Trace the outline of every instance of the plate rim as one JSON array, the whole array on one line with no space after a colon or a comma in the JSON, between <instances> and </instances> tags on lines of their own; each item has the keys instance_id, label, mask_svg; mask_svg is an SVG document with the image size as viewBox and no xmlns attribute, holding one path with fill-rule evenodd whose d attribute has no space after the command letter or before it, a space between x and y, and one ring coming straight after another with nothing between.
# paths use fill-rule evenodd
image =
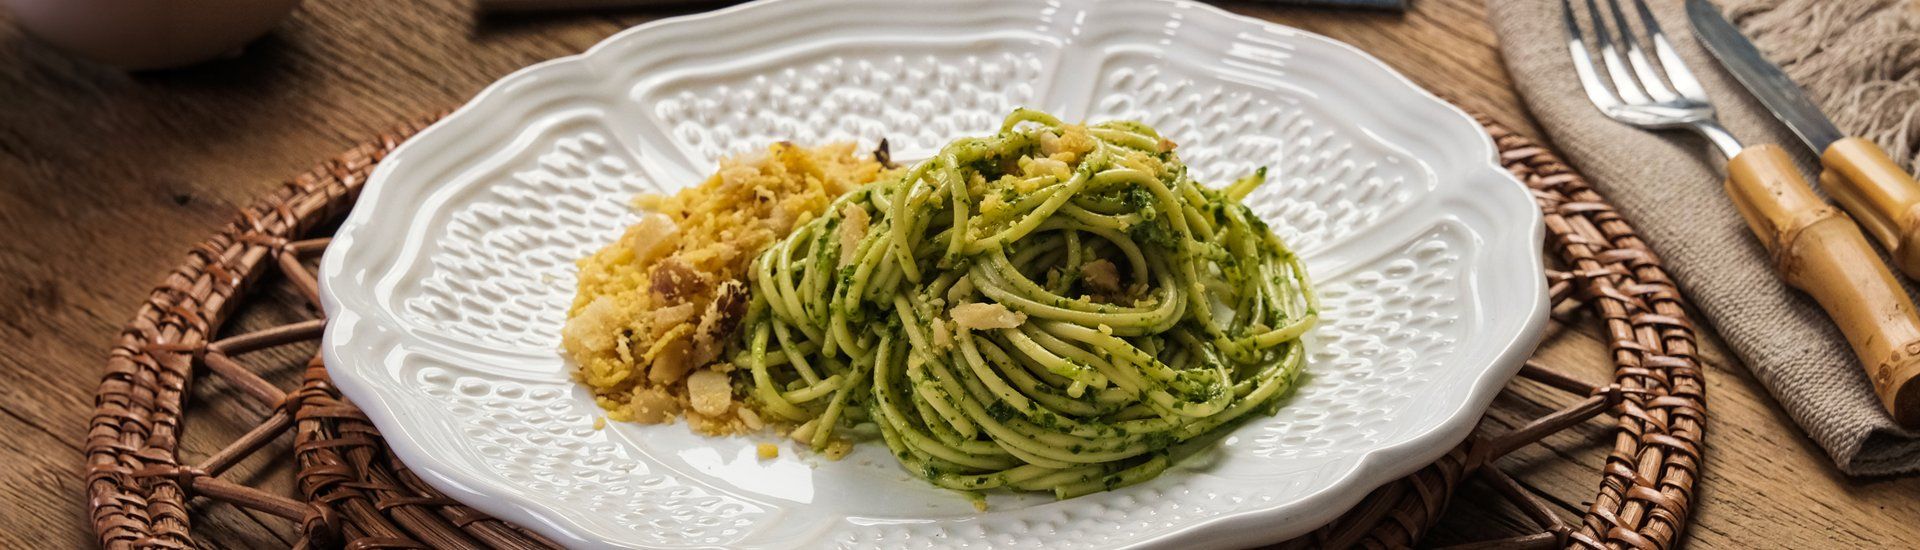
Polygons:
<instances>
[{"instance_id":1,"label":"plate rim","mask_svg":"<svg viewBox=\"0 0 1920 550\"><path fill-rule=\"evenodd\" d=\"M1532 273L1513 281L1534 297L1532 309L1509 340L1493 344L1499 350L1462 401L1445 420L1400 441L1368 450L1340 473L1340 479L1283 506L1241 511L1189 524L1128 546L1167 546L1196 543L1210 547L1274 542L1302 534L1344 513L1379 484L1354 487L1356 478L1391 482L1435 461L1467 437L1493 399L1532 353L1546 324L1548 309L1544 278ZM321 350L334 384L382 431L392 451L436 489L490 515L516 523L569 546L607 544L566 529L558 512L541 505L476 489L494 483L476 479L460 468L442 466L397 416L398 410L380 390L342 366L337 340L351 327L381 316L365 317L345 307L331 283L352 244L350 238L325 252L318 280L322 306L328 319ZM1545 227L1525 185L1500 166L1492 139L1475 119L1370 54L1350 44L1298 28L1235 14L1213 5L1182 0L1132 0L1199 10L1240 23L1275 29L1339 49L1370 70L1389 77L1427 103L1414 108L1438 107L1473 132L1481 161L1457 168L1467 173L1435 175L1463 180L1460 185L1496 185L1475 182L1482 179L1502 180L1516 191L1467 207L1488 207L1488 202L1509 209L1519 203L1529 228L1519 247L1530 265L1542 265ZM347 237L367 225L382 190L410 150L422 148L454 121L469 117L534 75L572 64L593 65L598 54L656 29L716 19L767 6L808 0L760 0L695 14L659 19L614 33L580 53L539 62L517 70L489 84L465 104L396 147L369 177L357 203L336 233ZM1478 254L1501 248L1495 240L1511 245L1517 231L1499 235L1476 235L1485 241ZM1260 528L1291 507L1301 519L1287 522L1293 529ZM1478 277L1482 270L1468 269L1466 273ZM1488 215L1488 221L1499 222L1502 216Z\"/></svg>"}]
</instances>

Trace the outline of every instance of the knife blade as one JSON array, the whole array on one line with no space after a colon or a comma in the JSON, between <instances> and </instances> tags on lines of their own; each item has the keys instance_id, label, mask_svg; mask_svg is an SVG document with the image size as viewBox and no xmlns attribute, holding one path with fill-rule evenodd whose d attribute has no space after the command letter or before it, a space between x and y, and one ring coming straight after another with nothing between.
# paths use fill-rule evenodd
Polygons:
<instances>
[{"instance_id":1,"label":"knife blade","mask_svg":"<svg viewBox=\"0 0 1920 550\"><path fill-rule=\"evenodd\" d=\"M1831 144L1844 137L1827 116L1807 98L1802 89L1778 67L1764 57L1753 44L1712 5L1704 0L1687 0L1686 10L1697 34L1708 51L1716 58L1777 118L1790 128L1817 156L1823 154Z\"/></svg>"}]
</instances>

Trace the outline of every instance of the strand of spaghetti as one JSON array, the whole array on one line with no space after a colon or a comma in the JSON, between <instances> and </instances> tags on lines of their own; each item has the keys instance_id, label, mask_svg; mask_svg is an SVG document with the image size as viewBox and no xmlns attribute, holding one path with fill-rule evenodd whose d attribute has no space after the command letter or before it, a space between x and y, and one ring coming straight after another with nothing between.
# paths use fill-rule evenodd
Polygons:
<instances>
[{"instance_id":1,"label":"strand of spaghetti","mask_svg":"<svg viewBox=\"0 0 1920 550\"><path fill-rule=\"evenodd\" d=\"M1252 211L1237 203L1266 179L1263 170L1218 191L1197 184L1154 129L1131 121L1072 127L1043 112L1021 109L1004 118L999 135L955 140L896 179L877 182L841 198L757 258L750 273L755 300L740 343L748 350L731 356L751 403L779 420L814 423L806 442L823 449L845 427L871 421L900 464L935 485L966 492L999 487L1050 491L1061 498L1138 483L1164 471L1194 439L1255 412L1275 410L1305 364L1302 336L1319 321L1318 302L1301 261Z\"/></svg>"}]
</instances>

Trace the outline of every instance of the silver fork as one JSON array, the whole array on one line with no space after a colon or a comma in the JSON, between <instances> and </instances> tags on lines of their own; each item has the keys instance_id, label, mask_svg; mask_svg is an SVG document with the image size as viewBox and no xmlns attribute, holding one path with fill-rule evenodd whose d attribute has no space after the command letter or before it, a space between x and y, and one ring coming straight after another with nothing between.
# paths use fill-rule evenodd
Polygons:
<instances>
[{"instance_id":1,"label":"silver fork","mask_svg":"<svg viewBox=\"0 0 1920 550\"><path fill-rule=\"evenodd\" d=\"M1617 0L1606 0L1611 12L1612 26L1621 35L1615 38L1595 0L1585 0L1601 59L1613 83L1612 89L1598 72L1575 16L1572 0L1562 0L1570 55L1587 96L1600 111L1615 121L1650 130L1685 128L1695 131L1714 145L1730 160L1743 150L1741 143L1719 123L1706 92L1678 56L1643 0L1633 0L1638 16L1650 38L1660 65L1656 66L1648 58ZM1664 71L1666 82L1659 76Z\"/></svg>"},{"instance_id":2,"label":"silver fork","mask_svg":"<svg viewBox=\"0 0 1920 550\"><path fill-rule=\"evenodd\" d=\"M1772 143L1745 147L1719 123L1706 93L1676 53L1643 0L1630 0L1660 62L1657 68L1645 53L1618 0L1603 0L1610 7L1611 26L1595 0L1586 0L1596 47L1608 76L1601 76L1574 13L1573 0L1563 0L1569 52L1587 96L1600 111L1615 121L1649 130L1687 128L1706 138L1728 158L1725 189L1749 227L1770 250L1777 271L1787 283L1813 296L1844 333L1887 409L1901 425L1920 426L1920 319L1911 300L1852 220L1816 196L1784 150Z\"/></svg>"}]
</instances>

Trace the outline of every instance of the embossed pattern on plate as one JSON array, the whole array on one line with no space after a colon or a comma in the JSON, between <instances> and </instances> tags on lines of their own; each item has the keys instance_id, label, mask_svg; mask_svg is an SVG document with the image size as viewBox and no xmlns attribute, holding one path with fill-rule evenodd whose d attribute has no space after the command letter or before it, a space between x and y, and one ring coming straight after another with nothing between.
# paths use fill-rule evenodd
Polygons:
<instances>
[{"instance_id":1,"label":"embossed pattern on plate","mask_svg":"<svg viewBox=\"0 0 1920 550\"><path fill-rule=\"evenodd\" d=\"M1251 545L1296 536L1334 517L1374 487L1427 463L1464 437L1493 395L1530 352L1545 319L1537 214L1523 188L1493 163L1493 146L1471 120L1355 49L1309 33L1240 18L1201 4L1139 0L894 2L889 0L771 0L645 25L611 37L585 54L536 65L503 79L383 161L321 264L322 291L331 320L323 349L335 382L379 425L397 454L435 487L475 507L583 548L792 547L943 548L965 546L1084 548ZM791 455L758 461L753 438L702 438L679 426L592 425L598 409L569 379L554 346L575 281L572 260L610 241L634 218L624 205L636 191L677 189L700 180L718 157L782 140L891 140L903 157L924 153L953 137L989 132L1016 106L1040 107L1075 119L1136 118L1162 129L1202 180L1220 183L1266 165L1270 180L1248 203L1304 254L1326 297L1304 385L1287 408L1224 434L1216 447L1145 484L1059 502L1040 495L992 494L988 513L910 477L875 443L836 463Z\"/></svg>"}]
</instances>

